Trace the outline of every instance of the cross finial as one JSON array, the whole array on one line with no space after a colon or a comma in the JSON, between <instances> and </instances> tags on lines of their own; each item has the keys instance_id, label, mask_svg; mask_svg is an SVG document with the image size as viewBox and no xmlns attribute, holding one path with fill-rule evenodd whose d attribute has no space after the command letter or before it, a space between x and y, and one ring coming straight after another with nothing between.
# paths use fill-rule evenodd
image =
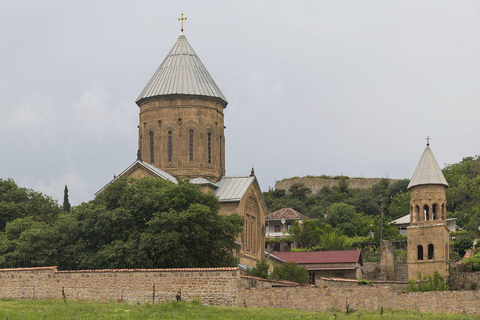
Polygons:
<instances>
[{"instance_id":1,"label":"cross finial","mask_svg":"<svg viewBox=\"0 0 480 320\"><path fill-rule=\"evenodd\" d=\"M428 135L426 139L425 139L427 142L427 146L431 145L430 144L429 142L431 139Z\"/></svg>"},{"instance_id":2,"label":"cross finial","mask_svg":"<svg viewBox=\"0 0 480 320\"><path fill-rule=\"evenodd\" d=\"M187 20L186 16L185 18L183 13L182 12L181 17L182 18L178 18L178 21L181 21L181 32L183 33L184 30L183 23L184 20Z\"/></svg>"}]
</instances>

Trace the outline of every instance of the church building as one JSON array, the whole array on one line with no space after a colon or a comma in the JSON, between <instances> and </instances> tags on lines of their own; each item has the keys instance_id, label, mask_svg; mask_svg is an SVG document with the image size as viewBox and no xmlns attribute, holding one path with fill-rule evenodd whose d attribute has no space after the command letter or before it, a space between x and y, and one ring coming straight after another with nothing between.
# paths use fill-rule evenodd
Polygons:
<instances>
[{"instance_id":1,"label":"church building","mask_svg":"<svg viewBox=\"0 0 480 320\"><path fill-rule=\"evenodd\" d=\"M176 184L178 179L189 179L191 183L197 184L203 192L212 192L217 196L220 203L220 214L224 215L236 213L243 217L245 221L243 231L237 240L238 244L237 256L240 264L253 266L265 256L265 218L267 210L259 184L253 170L247 176L226 176L224 109L229 103L185 37L182 25L182 32L174 45L136 100L139 110L138 143L137 160L119 175L136 178L153 177L168 180Z\"/></svg>"},{"instance_id":2,"label":"church building","mask_svg":"<svg viewBox=\"0 0 480 320\"><path fill-rule=\"evenodd\" d=\"M428 142L427 145L408 186L411 193L410 210L410 226L407 227L407 249L408 279L417 280L419 270L424 276L432 275L436 270L447 279L449 271L449 229L447 228L446 213L446 198L445 189L449 186L429 146Z\"/></svg>"}]
</instances>

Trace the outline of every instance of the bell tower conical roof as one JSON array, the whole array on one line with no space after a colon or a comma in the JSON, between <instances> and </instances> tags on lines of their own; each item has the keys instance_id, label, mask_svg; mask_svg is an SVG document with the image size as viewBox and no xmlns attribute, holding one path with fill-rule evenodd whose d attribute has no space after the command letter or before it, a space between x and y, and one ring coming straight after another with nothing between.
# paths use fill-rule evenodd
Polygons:
<instances>
[{"instance_id":1,"label":"bell tower conical roof","mask_svg":"<svg viewBox=\"0 0 480 320\"><path fill-rule=\"evenodd\" d=\"M428 144L427 145L408 186L408 190L409 189L415 186L420 185L439 184L448 187L448 184L433 154Z\"/></svg>"},{"instance_id":2,"label":"bell tower conical roof","mask_svg":"<svg viewBox=\"0 0 480 320\"><path fill-rule=\"evenodd\" d=\"M160 96L200 96L213 98L219 100L225 106L229 103L187 40L182 32L175 44L139 96L135 102L139 105L142 100Z\"/></svg>"}]
</instances>

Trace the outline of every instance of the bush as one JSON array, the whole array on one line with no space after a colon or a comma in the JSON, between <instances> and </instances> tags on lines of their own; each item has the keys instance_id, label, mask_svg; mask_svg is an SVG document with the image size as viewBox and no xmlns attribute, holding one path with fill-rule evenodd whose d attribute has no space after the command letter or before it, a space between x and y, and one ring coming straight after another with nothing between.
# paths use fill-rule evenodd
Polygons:
<instances>
[{"instance_id":1,"label":"bush","mask_svg":"<svg viewBox=\"0 0 480 320\"><path fill-rule=\"evenodd\" d=\"M406 292L415 292L420 291L418 292L435 291L442 291L449 290L449 288L445 281L445 277L442 276L439 272L435 270L433 275L423 276L419 270L418 275L418 284L413 280L409 280L406 288Z\"/></svg>"},{"instance_id":2,"label":"bush","mask_svg":"<svg viewBox=\"0 0 480 320\"><path fill-rule=\"evenodd\" d=\"M359 278L358 281L358 285L367 285L372 284L372 282L368 280L363 278Z\"/></svg>"},{"instance_id":3,"label":"bush","mask_svg":"<svg viewBox=\"0 0 480 320\"><path fill-rule=\"evenodd\" d=\"M270 266L264 259L261 261L257 262L256 267L245 271L248 276L260 277L261 278L267 279L269 275L268 276L268 271Z\"/></svg>"},{"instance_id":4,"label":"bush","mask_svg":"<svg viewBox=\"0 0 480 320\"><path fill-rule=\"evenodd\" d=\"M305 284L310 282L310 276L308 272L305 267L301 266L294 262L288 262L283 264L282 264L275 267L271 276L272 279L276 279L280 280L291 281L299 283L303 283Z\"/></svg>"},{"instance_id":5,"label":"bush","mask_svg":"<svg viewBox=\"0 0 480 320\"><path fill-rule=\"evenodd\" d=\"M472 271L480 271L480 253L478 253L468 258L463 261L462 262L463 265L471 265L472 269Z\"/></svg>"}]
</instances>

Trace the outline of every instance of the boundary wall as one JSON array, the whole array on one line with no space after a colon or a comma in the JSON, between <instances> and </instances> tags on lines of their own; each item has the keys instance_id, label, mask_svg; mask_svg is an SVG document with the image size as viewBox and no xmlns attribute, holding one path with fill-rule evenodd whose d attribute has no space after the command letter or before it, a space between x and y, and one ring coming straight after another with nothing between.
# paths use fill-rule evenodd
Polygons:
<instances>
[{"instance_id":1,"label":"boundary wall","mask_svg":"<svg viewBox=\"0 0 480 320\"><path fill-rule=\"evenodd\" d=\"M182 291L182 300L188 301L197 299L203 304L227 306L279 308L293 308L308 311L320 311L373 310L385 309L440 313L461 313L480 316L480 291L476 290L404 293L406 282L394 281L374 281L369 285L358 285L357 280L351 279L318 278L315 286L283 281L276 281L240 275L238 268L196 268L174 269L137 269L58 271L56 267L0 269L0 299L35 299L46 300L63 298L62 290L68 300L89 300L102 302L111 301L123 301L133 303L144 303L174 301L178 290Z\"/></svg>"},{"instance_id":2,"label":"boundary wall","mask_svg":"<svg viewBox=\"0 0 480 320\"><path fill-rule=\"evenodd\" d=\"M347 308L351 310L364 310L379 311L382 307L386 309L438 313L462 313L472 315L480 315L480 291L453 291L419 292L404 293L405 282L375 282L371 285L358 285L357 280L337 279L321 279L316 286L308 285L285 286L280 283L258 278L242 276L239 293L239 306L277 308L291 308L309 311L336 311L346 312Z\"/></svg>"},{"instance_id":3,"label":"boundary wall","mask_svg":"<svg viewBox=\"0 0 480 320\"><path fill-rule=\"evenodd\" d=\"M197 268L175 269L123 269L68 271L58 271L56 267L42 267L35 268L0 269L0 299L35 299L46 300L63 298L63 291L67 299L76 300L91 300L103 302L114 300L121 301L145 303L154 301L155 296L155 302L176 300L176 295L180 289L182 293L182 300L190 300L199 299L202 304L211 304L227 306L237 306L239 273L238 268Z\"/></svg>"}]
</instances>

